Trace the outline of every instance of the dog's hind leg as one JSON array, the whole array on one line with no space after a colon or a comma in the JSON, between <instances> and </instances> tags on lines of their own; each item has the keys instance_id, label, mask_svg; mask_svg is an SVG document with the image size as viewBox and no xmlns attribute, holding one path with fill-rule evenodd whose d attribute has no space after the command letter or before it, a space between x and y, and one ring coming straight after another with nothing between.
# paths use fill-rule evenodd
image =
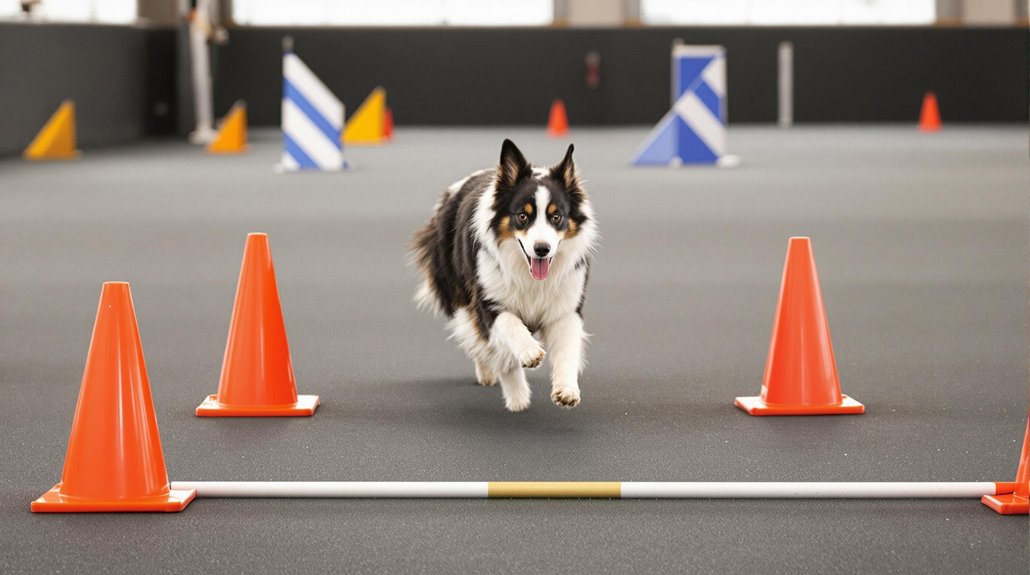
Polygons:
<instances>
[{"instance_id":1,"label":"dog's hind leg","mask_svg":"<svg viewBox=\"0 0 1030 575\"><path fill-rule=\"evenodd\" d=\"M493 386L498 380L498 376L496 372L489 364L482 361L478 358L473 358L475 365L475 371L477 383L482 386Z\"/></svg>"},{"instance_id":2,"label":"dog's hind leg","mask_svg":"<svg viewBox=\"0 0 1030 575\"><path fill-rule=\"evenodd\" d=\"M540 365L546 355L544 349L539 341L535 339L521 319L509 312L501 312L496 317L490 332L490 343L498 353L510 353L521 367L534 368Z\"/></svg>"},{"instance_id":3,"label":"dog's hind leg","mask_svg":"<svg viewBox=\"0 0 1030 575\"><path fill-rule=\"evenodd\" d=\"M578 377L583 365L583 350L586 338L581 317L577 314L573 313L544 328L542 334L550 352L552 379L552 388L551 399L557 406L569 409L577 406L580 402L580 392Z\"/></svg>"},{"instance_id":4,"label":"dog's hind leg","mask_svg":"<svg viewBox=\"0 0 1030 575\"><path fill-rule=\"evenodd\" d=\"M499 379L506 409L511 412L522 412L530 407L531 391L524 372L524 368L518 367L500 375Z\"/></svg>"}]
</instances>

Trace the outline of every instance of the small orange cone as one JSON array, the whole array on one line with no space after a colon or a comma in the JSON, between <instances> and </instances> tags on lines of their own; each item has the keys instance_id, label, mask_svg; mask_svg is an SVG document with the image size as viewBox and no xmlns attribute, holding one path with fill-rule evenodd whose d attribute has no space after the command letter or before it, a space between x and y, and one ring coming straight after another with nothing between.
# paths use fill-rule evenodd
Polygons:
<instances>
[{"instance_id":1,"label":"small orange cone","mask_svg":"<svg viewBox=\"0 0 1030 575\"><path fill-rule=\"evenodd\" d=\"M247 151L247 125L246 104L241 100L235 103L222 121L214 138L207 146L207 152L214 154L239 154Z\"/></svg>"},{"instance_id":2,"label":"small orange cone","mask_svg":"<svg viewBox=\"0 0 1030 575\"><path fill-rule=\"evenodd\" d=\"M789 242L780 293L760 397L736 397L735 404L752 415L804 415L859 414L864 412L864 406L853 399L841 394L829 328L825 313L810 239L806 237L792 237Z\"/></svg>"},{"instance_id":3,"label":"small orange cone","mask_svg":"<svg viewBox=\"0 0 1030 575\"><path fill-rule=\"evenodd\" d=\"M934 92L930 91L925 94L922 105L919 124L919 130L925 132L936 132L941 130L941 121L937 98Z\"/></svg>"},{"instance_id":4,"label":"small orange cone","mask_svg":"<svg viewBox=\"0 0 1030 575\"><path fill-rule=\"evenodd\" d=\"M195 496L195 490L171 490L167 475L129 284L122 282L108 282L103 285L99 306L71 430L61 482L30 505L33 512L76 512L181 511Z\"/></svg>"},{"instance_id":5,"label":"small orange cone","mask_svg":"<svg viewBox=\"0 0 1030 575\"><path fill-rule=\"evenodd\" d=\"M1010 484L1001 484L997 486L999 492L1011 489L1010 493L999 495L984 495L980 501L1000 514L1009 515L1030 515L1030 460L1030 420L1029 418L1026 430L1015 482Z\"/></svg>"},{"instance_id":6,"label":"small orange cone","mask_svg":"<svg viewBox=\"0 0 1030 575\"><path fill-rule=\"evenodd\" d=\"M23 153L23 158L31 160L64 160L78 158L80 154L76 147L76 124L75 107L73 101L69 99L62 102L58 108Z\"/></svg>"},{"instance_id":7,"label":"small orange cone","mask_svg":"<svg viewBox=\"0 0 1030 575\"><path fill-rule=\"evenodd\" d=\"M392 141L393 135L394 124L392 110L391 108L387 107L384 114L384 127L383 132L385 137L387 141Z\"/></svg>"},{"instance_id":8,"label":"small orange cone","mask_svg":"<svg viewBox=\"0 0 1030 575\"><path fill-rule=\"evenodd\" d=\"M196 410L196 416L224 417L241 416L311 416L320 402L318 396L310 395L298 396L267 234L251 233L247 238L220 380L217 394L209 396Z\"/></svg>"},{"instance_id":9,"label":"small orange cone","mask_svg":"<svg viewBox=\"0 0 1030 575\"><path fill-rule=\"evenodd\" d=\"M569 128L566 110L564 103L561 99L555 99L552 104L550 111L548 123L548 135L552 137L561 137L568 134Z\"/></svg>"},{"instance_id":10,"label":"small orange cone","mask_svg":"<svg viewBox=\"0 0 1030 575\"><path fill-rule=\"evenodd\" d=\"M387 97L386 90L382 87L376 87L359 107L354 114L346 123L342 138L343 144L369 144L376 145L384 143L386 139L383 132L385 127L385 114Z\"/></svg>"}]
</instances>

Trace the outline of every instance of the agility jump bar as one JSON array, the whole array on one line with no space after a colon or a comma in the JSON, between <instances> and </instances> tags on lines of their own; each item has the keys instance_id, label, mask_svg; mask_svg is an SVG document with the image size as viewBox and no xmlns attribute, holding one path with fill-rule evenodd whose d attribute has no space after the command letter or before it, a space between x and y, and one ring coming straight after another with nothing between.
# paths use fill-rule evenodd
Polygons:
<instances>
[{"instance_id":1,"label":"agility jump bar","mask_svg":"<svg viewBox=\"0 0 1030 575\"><path fill-rule=\"evenodd\" d=\"M515 498L549 499L560 498L595 499L727 499L731 498L816 499L961 498L978 498L984 495L1000 495L1015 492L1016 484L1003 482L591 482L530 482L510 481L488 482L446 482L318 481L314 482L246 481L171 482L172 490L195 490L199 498L350 498L355 499L378 498L415 499L452 498L458 499Z\"/></svg>"}]
</instances>

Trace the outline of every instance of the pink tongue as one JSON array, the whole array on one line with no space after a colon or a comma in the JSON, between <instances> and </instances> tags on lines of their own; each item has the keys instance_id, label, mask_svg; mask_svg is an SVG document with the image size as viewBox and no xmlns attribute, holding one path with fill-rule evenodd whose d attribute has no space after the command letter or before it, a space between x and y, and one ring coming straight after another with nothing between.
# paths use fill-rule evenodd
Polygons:
<instances>
[{"instance_id":1,"label":"pink tongue","mask_svg":"<svg viewBox=\"0 0 1030 575\"><path fill-rule=\"evenodd\" d=\"M531 258L531 273L535 280L543 280L547 278L549 271L550 263L550 259L540 258Z\"/></svg>"}]
</instances>

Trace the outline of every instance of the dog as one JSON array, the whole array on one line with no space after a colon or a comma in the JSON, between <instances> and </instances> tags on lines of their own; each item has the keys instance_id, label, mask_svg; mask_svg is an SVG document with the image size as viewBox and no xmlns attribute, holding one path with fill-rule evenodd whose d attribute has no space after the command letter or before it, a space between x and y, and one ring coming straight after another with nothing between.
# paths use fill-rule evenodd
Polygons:
<instances>
[{"instance_id":1,"label":"dog","mask_svg":"<svg viewBox=\"0 0 1030 575\"><path fill-rule=\"evenodd\" d=\"M581 402L579 378L583 368L587 336L582 315L586 288L598 233L594 212L572 158L574 146L570 144L561 162L550 168L532 167L512 141L505 139L497 168L478 171L451 185L436 204L429 222L414 234L412 259L424 276L414 299L419 306L447 317L451 336L474 362L477 383L488 387L500 381L505 407L509 412L521 412L529 408L532 394L523 369L538 367L549 353L552 383L551 400L559 407L572 409Z\"/></svg>"}]
</instances>

